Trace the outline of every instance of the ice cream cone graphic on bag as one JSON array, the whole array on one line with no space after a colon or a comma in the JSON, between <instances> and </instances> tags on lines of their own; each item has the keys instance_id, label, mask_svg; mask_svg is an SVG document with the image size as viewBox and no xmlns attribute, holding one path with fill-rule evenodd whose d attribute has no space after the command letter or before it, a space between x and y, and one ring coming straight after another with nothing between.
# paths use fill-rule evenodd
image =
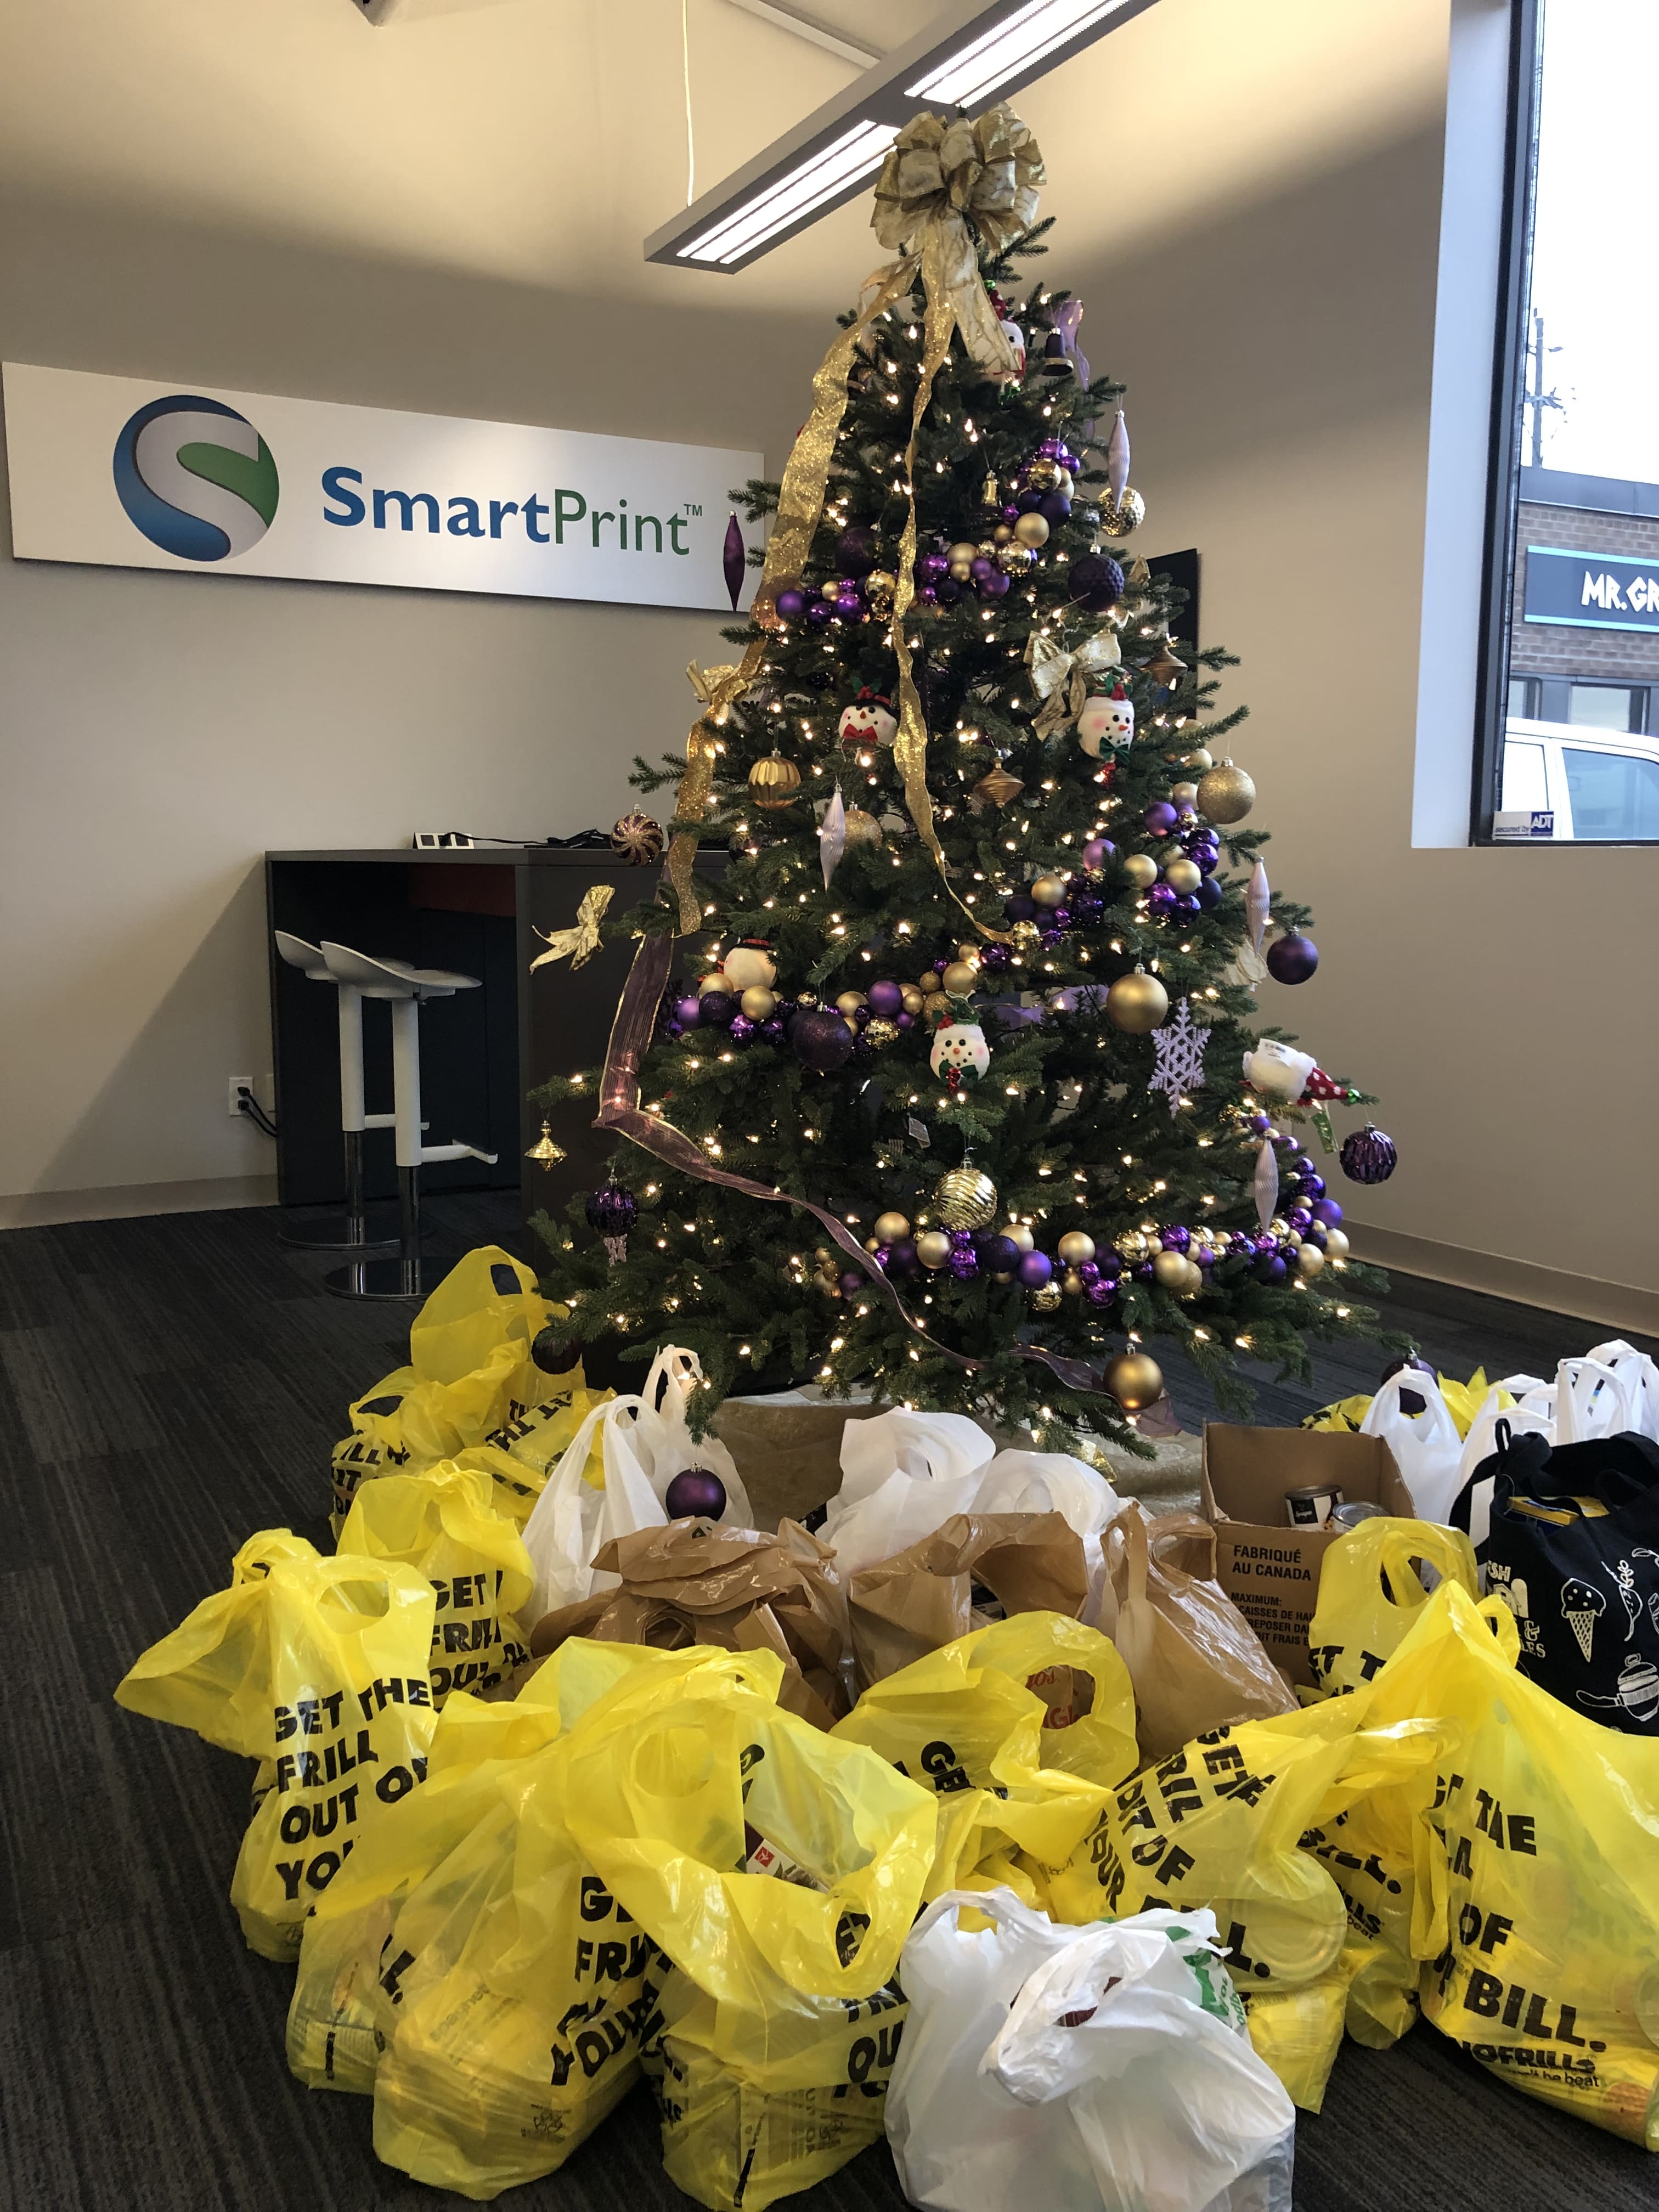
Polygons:
<instances>
[{"instance_id":1,"label":"ice cream cone graphic on bag","mask_svg":"<svg viewBox=\"0 0 1659 2212\"><path fill-rule=\"evenodd\" d=\"M1561 1609L1563 1616L1571 1628L1585 1660L1590 1660L1595 1625L1606 1608L1606 1597L1595 1586L1573 1577L1563 1583L1561 1592Z\"/></svg>"}]
</instances>

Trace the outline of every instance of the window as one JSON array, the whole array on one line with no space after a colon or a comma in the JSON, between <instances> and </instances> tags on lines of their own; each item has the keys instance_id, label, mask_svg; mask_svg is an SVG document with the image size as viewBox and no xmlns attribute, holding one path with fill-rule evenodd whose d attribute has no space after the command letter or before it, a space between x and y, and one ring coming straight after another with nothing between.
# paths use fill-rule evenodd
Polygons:
<instances>
[{"instance_id":1,"label":"window","mask_svg":"<svg viewBox=\"0 0 1659 2212\"><path fill-rule=\"evenodd\" d=\"M1659 841L1659 744L1650 701L1659 680L1659 410L1652 404L1652 364L1659 354L1659 289L1636 273L1650 266L1651 118L1659 98L1659 6L1652 0L1517 0L1513 15L1511 104L1478 720L1474 835L1622 842Z\"/></svg>"}]
</instances>

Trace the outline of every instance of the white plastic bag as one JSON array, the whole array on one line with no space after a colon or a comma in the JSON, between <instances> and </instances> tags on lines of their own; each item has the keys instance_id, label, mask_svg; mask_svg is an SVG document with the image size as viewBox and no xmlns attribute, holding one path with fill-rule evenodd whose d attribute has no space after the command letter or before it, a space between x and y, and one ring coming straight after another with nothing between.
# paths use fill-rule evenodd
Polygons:
<instances>
[{"instance_id":1,"label":"white plastic bag","mask_svg":"<svg viewBox=\"0 0 1659 2212\"><path fill-rule=\"evenodd\" d=\"M1554 1400L1555 1443L1560 1445L1610 1437L1637 1426L1626 1381L1614 1368L1591 1354L1577 1359L1564 1358L1558 1366Z\"/></svg>"},{"instance_id":2,"label":"white plastic bag","mask_svg":"<svg viewBox=\"0 0 1659 2212\"><path fill-rule=\"evenodd\" d=\"M1389 1447L1401 1478L1411 1494L1419 1518L1444 1522L1458 1492L1462 1441L1435 1377L1419 1369L1401 1369L1381 1382L1362 1421L1361 1434L1382 1437ZM1407 1413L1401 1404L1402 1392L1423 1401L1421 1413Z\"/></svg>"},{"instance_id":3,"label":"white plastic bag","mask_svg":"<svg viewBox=\"0 0 1659 2212\"><path fill-rule=\"evenodd\" d=\"M1659 1441L1659 1364L1649 1355L1640 1352L1623 1340L1612 1340L1592 1348L1585 1357L1611 1370L1623 1382L1628 1395L1628 1428Z\"/></svg>"},{"instance_id":4,"label":"white plastic bag","mask_svg":"<svg viewBox=\"0 0 1659 2212\"><path fill-rule=\"evenodd\" d=\"M979 1474L996 1454L993 1438L964 1415L924 1413L897 1408L866 1421L848 1421L843 1429L840 1455L843 1480L841 1490L830 1503L822 1536L836 1548L837 1568L846 1577L892 1557L932 1533L953 1514L975 1510Z\"/></svg>"},{"instance_id":5,"label":"white plastic bag","mask_svg":"<svg viewBox=\"0 0 1659 2212\"><path fill-rule=\"evenodd\" d=\"M1251 2048L1243 2008L1221 1962L1213 1915L1158 1911L1079 1929L1047 1923L1005 1889L982 1893L950 1893L921 1917L906 1945L900 1972L911 2011L888 2094L888 2130L905 2197L932 2212L1002 2212L1028 2200L1060 2212L1290 2212L1295 2111L1283 2088ZM975 1936L957 1924L963 1905L990 1918L992 1928Z\"/></svg>"},{"instance_id":6,"label":"white plastic bag","mask_svg":"<svg viewBox=\"0 0 1659 2212\"><path fill-rule=\"evenodd\" d=\"M690 1391L702 1383L702 1368L694 1352L668 1346L657 1355L641 1395L617 1397L593 1409L553 1469L522 1533L535 1581L523 1614L524 1626L530 1628L546 1613L618 1585L619 1577L592 1568L595 1554L610 1539L668 1522L665 1492L677 1474L695 1468L715 1474L726 1486L726 1500L719 1525L736 1528L752 1525L750 1504L729 1450L712 1433L694 1443L688 1431L686 1410ZM597 1488L585 1473L596 1427L603 1447L604 1486Z\"/></svg>"}]
</instances>

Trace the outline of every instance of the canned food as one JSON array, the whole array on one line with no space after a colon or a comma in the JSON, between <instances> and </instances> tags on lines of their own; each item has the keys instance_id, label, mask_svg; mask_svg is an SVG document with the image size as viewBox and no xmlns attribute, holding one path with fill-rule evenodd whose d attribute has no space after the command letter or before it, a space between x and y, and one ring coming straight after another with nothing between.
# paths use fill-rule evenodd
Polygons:
<instances>
[{"instance_id":1,"label":"canned food","mask_svg":"<svg viewBox=\"0 0 1659 2212\"><path fill-rule=\"evenodd\" d=\"M1364 1499L1339 1504L1331 1515L1329 1525L1350 1531L1369 1518L1385 1516L1385 1508Z\"/></svg>"},{"instance_id":2,"label":"canned food","mask_svg":"<svg viewBox=\"0 0 1659 2212\"><path fill-rule=\"evenodd\" d=\"M1339 1486L1330 1482L1292 1489L1285 1493L1286 1520L1292 1527L1310 1528L1324 1527L1330 1522L1334 1512L1343 1504L1343 1493Z\"/></svg>"}]
</instances>

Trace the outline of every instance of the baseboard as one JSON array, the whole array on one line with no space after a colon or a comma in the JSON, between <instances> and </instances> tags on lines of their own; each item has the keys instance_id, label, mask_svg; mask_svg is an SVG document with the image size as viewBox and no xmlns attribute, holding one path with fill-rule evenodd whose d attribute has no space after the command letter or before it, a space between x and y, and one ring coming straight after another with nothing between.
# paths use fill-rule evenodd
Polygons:
<instances>
[{"instance_id":1,"label":"baseboard","mask_svg":"<svg viewBox=\"0 0 1659 2212\"><path fill-rule=\"evenodd\" d=\"M1356 1257L1389 1268L1613 1328L1659 1335L1659 1291L1629 1285L1610 1283L1501 1255L1460 1248L1399 1231L1366 1225L1347 1218L1343 1221Z\"/></svg>"},{"instance_id":2,"label":"baseboard","mask_svg":"<svg viewBox=\"0 0 1659 2212\"><path fill-rule=\"evenodd\" d=\"M0 1196L0 1229L276 1205L278 1200L275 1174L224 1177L74 1190L39 1191Z\"/></svg>"}]
</instances>

